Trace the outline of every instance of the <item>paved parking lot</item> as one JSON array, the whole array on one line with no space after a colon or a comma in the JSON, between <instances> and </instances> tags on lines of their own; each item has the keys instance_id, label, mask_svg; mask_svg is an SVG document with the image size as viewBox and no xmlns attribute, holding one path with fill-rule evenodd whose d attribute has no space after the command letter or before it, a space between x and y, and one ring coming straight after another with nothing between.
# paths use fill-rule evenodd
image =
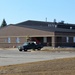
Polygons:
<instances>
[{"instance_id":1,"label":"paved parking lot","mask_svg":"<svg viewBox=\"0 0 75 75\"><path fill-rule=\"evenodd\" d=\"M27 52L20 52L17 50L0 50L0 66L9 65L16 64L25 63L38 61L49 60L61 58L71 57L75 57L75 52L62 52L64 51L60 52L51 52L47 51L49 52L45 51L33 51L29 52L31 51Z\"/></svg>"}]
</instances>

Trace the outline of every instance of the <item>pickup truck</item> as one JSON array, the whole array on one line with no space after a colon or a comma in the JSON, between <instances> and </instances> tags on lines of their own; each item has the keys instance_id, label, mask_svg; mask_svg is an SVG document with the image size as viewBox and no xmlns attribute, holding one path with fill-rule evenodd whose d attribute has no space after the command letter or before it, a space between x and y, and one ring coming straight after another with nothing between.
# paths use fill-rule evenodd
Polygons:
<instances>
[{"instance_id":1,"label":"pickup truck","mask_svg":"<svg viewBox=\"0 0 75 75\"><path fill-rule=\"evenodd\" d=\"M34 49L41 50L41 48L43 48L42 44L37 44L34 42L25 42L23 45L19 46L18 47L19 51L26 51L30 49L36 50Z\"/></svg>"}]
</instances>

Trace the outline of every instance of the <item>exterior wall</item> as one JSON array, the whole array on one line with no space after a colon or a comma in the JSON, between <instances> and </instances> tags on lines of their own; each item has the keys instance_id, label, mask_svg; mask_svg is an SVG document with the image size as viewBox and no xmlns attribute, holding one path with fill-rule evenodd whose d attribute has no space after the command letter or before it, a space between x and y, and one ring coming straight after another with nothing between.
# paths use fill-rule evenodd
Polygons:
<instances>
[{"instance_id":1,"label":"exterior wall","mask_svg":"<svg viewBox=\"0 0 75 75\"><path fill-rule=\"evenodd\" d=\"M63 37L56 37L55 36L56 40L55 46L57 47L62 46L62 41L63 43L62 38Z\"/></svg>"},{"instance_id":2,"label":"exterior wall","mask_svg":"<svg viewBox=\"0 0 75 75\"><path fill-rule=\"evenodd\" d=\"M62 46L74 47L75 46L75 42L73 41L73 37L75 37L75 33L73 32L69 33L69 32L64 33L66 32L53 32L45 31L34 29L27 28L14 26L10 26L6 27L0 30L0 47L17 47L17 46L22 44L26 41L27 41L26 35L27 36L32 37L32 38L36 37L41 43L45 43L50 46L55 47L61 46L64 47ZM66 37L69 37L69 42L66 42ZM16 40L17 38L21 39L19 41L21 42L17 42ZM10 43L8 42L8 38L10 38Z\"/></svg>"},{"instance_id":3,"label":"exterior wall","mask_svg":"<svg viewBox=\"0 0 75 75\"><path fill-rule=\"evenodd\" d=\"M26 40L26 37L10 37L10 42L9 44L8 39L9 37L2 37L4 38L0 38L0 48L6 48L4 47L8 48L11 47L9 48L16 47L23 44ZM19 38L19 42L17 42L17 38Z\"/></svg>"},{"instance_id":4,"label":"exterior wall","mask_svg":"<svg viewBox=\"0 0 75 75\"><path fill-rule=\"evenodd\" d=\"M55 32L55 36L60 36L67 37L67 36L71 37L75 36L75 33L73 32L69 33L71 32Z\"/></svg>"},{"instance_id":5,"label":"exterior wall","mask_svg":"<svg viewBox=\"0 0 75 75\"><path fill-rule=\"evenodd\" d=\"M72 37L68 36L52 36L48 37L36 37L39 41L45 45L55 47L75 47L74 36L70 36ZM6 47L7 48L8 47L13 48L11 47L16 47L23 44L23 43L27 41L27 38L25 37L18 37L20 39L18 44L17 40L16 42L17 37L11 37L10 38L10 44L8 41L8 37L1 37L0 40L0 47L2 48ZM70 37L69 38L68 43L66 37ZM33 37L32 36L32 38L33 38ZM44 39L45 38L47 39ZM35 40L34 39L34 41L35 41Z\"/></svg>"},{"instance_id":6,"label":"exterior wall","mask_svg":"<svg viewBox=\"0 0 75 75\"><path fill-rule=\"evenodd\" d=\"M75 38L75 33L71 32L73 33L70 33L66 32L68 33L62 32L55 32L55 47L75 47L74 36Z\"/></svg>"},{"instance_id":7,"label":"exterior wall","mask_svg":"<svg viewBox=\"0 0 75 75\"><path fill-rule=\"evenodd\" d=\"M9 37L3 37L1 38L0 39L0 48L9 48L16 47L23 44L23 43L27 41L27 37L10 37L10 44L8 41L8 39ZM52 46L52 37L31 37L32 39L32 41L37 41L35 42L39 41L39 43L41 43L46 46ZM17 38L19 38L19 42L16 41ZM36 38L38 40L33 39ZM44 38L45 38L45 39L44 40Z\"/></svg>"},{"instance_id":8,"label":"exterior wall","mask_svg":"<svg viewBox=\"0 0 75 75\"><path fill-rule=\"evenodd\" d=\"M68 42L66 37L62 37L65 38L61 41L65 41L61 43L63 43L62 46L66 47L64 46L69 47L75 47L75 42L73 42L73 38L75 37L68 37Z\"/></svg>"},{"instance_id":9,"label":"exterior wall","mask_svg":"<svg viewBox=\"0 0 75 75\"><path fill-rule=\"evenodd\" d=\"M27 38L28 36L34 38L32 37L36 37L41 40L40 41L41 43L45 42L43 41L43 37L47 38L48 40L47 41L50 45L51 47L51 41L52 43L51 38L49 40L49 37L52 37L54 34L54 32L45 31L36 29L28 28L16 26L12 25L14 26L11 25L6 27L5 27L0 30L0 47L16 47L22 44L26 41L27 41ZM21 39L18 41L20 41L18 44L16 40L17 38ZM11 38L9 40L11 41L9 42L8 43L8 38ZM47 43L46 42L46 44L47 44Z\"/></svg>"}]
</instances>

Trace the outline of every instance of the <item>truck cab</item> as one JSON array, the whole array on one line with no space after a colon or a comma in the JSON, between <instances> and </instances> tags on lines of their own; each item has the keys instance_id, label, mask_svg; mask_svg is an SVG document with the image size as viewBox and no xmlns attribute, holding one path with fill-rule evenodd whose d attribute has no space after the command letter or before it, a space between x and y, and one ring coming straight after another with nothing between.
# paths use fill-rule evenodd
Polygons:
<instances>
[{"instance_id":1,"label":"truck cab","mask_svg":"<svg viewBox=\"0 0 75 75\"><path fill-rule=\"evenodd\" d=\"M37 43L32 41L30 42L25 42L23 45L19 46L18 47L19 51L24 51L22 50L26 51L30 49L36 50L34 49L41 50L42 46L43 48L42 44L35 44Z\"/></svg>"}]
</instances>

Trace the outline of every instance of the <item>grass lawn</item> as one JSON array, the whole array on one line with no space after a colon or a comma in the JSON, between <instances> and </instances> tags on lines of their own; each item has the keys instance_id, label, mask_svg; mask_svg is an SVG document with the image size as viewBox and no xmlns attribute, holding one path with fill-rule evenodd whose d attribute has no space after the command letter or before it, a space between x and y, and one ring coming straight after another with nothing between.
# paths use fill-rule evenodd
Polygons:
<instances>
[{"instance_id":1,"label":"grass lawn","mask_svg":"<svg viewBox=\"0 0 75 75\"><path fill-rule=\"evenodd\" d=\"M0 75L75 75L75 58L66 58L64 59L59 59L53 60L43 61L30 63L24 64L11 65L7 66L1 66L0 69Z\"/></svg>"}]
</instances>

